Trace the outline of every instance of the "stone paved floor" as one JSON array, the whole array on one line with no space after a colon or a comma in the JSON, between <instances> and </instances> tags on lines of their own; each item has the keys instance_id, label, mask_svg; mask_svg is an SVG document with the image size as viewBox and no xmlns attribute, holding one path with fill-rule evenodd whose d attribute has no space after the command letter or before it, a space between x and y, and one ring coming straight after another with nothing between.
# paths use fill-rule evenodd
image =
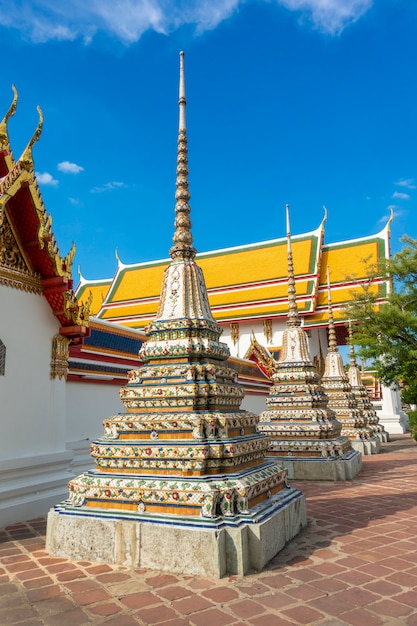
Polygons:
<instances>
[{"instance_id":1,"label":"stone paved floor","mask_svg":"<svg viewBox=\"0 0 417 626\"><path fill-rule=\"evenodd\" d=\"M50 558L44 549L45 519L39 519L14 525L0 531L0 626L79 626L86 624L113 626L157 625L172 626L287 626L292 625L353 626L417 626L417 444L407 435L395 435L379 455L364 458L364 468L357 479L347 483L293 482L307 497L308 527L276 557L263 572L241 577L236 576L215 580L85 562L73 562L60 558Z\"/></svg>"}]
</instances>

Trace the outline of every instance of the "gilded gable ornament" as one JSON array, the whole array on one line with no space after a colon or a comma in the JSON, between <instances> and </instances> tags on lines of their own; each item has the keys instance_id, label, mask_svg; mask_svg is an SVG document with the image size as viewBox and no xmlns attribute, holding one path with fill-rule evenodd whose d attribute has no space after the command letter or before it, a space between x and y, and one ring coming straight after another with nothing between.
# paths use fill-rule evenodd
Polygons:
<instances>
[{"instance_id":1,"label":"gilded gable ornament","mask_svg":"<svg viewBox=\"0 0 417 626\"><path fill-rule=\"evenodd\" d=\"M69 349L70 341L67 337L58 334L53 337L52 343L51 360L51 379L56 379L67 378L68 370Z\"/></svg>"},{"instance_id":2,"label":"gilded gable ornament","mask_svg":"<svg viewBox=\"0 0 417 626\"><path fill-rule=\"evenodd\" d=\"M39 294L42 292L41 281L40 276L29 269L24 259L9 223L5 213L3 220L0 226L0 284L11 286L26 291Z\"/></svg>"}]
</instances>

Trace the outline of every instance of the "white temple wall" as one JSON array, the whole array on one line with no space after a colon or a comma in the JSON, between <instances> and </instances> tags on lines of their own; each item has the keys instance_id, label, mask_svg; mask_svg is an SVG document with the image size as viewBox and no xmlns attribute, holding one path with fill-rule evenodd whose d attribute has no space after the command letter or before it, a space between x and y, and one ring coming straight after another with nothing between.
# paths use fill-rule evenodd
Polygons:
<instances>
[{"instance_id":1,"label":"white temple wall","mask_svg":"<svg viewBox=\"0 0 417 626\"><path fill-rule=\"evenodd\" d=\"M0 439L0 527L46 513L50 505L62 497L68 478L68 466L73 454L66 451L65 440L65 402L66 384L64 378L51 380L51 357L52 339L59 330L59 325L44 297L0 285L0 338L6 348L4 375L0 375L0 407L2 435Z\"/></svg>"},{"instance_id":2,"label":"white temple wall","mask_svg":"<svg viewBox=\"0 0 417 626\"><path fill-rule=\"evenodd\" d=\"M121 386L115 385L69 381L67 385L66 408L67 415L66 424L66 445L68 450L72 451L73 457L70 468L71 473L76 475L92 467L94 463L90 455L90 443L95 439L103 436L103 421L107 418L122 412L124 408L119 396L119 391Z\"/></svg>"}]
</instances>

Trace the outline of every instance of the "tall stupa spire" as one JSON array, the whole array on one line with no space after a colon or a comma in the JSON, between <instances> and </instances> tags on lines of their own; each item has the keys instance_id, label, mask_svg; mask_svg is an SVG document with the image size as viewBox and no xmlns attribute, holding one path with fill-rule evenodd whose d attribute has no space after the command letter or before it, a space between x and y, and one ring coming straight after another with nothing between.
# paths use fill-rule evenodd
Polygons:
<instances>
[{"instance_id":1,"label":"tall stupa spire","mask_svg":"<svg viewBox=\"0 0 417 626\"><path fill-rule=\"evenodd\" d=\"M76 541L62 543L61 536L74 537L67 529L72 522L68 516L80 514L80 538L83 524L88 528L88 557L102 558L101 546L106 545L106 555L104 560L195 575L223 576L227 573L245 574L251 568L261 569L306 523L304 495L287 485L287 471L266 456L270 440L258 430L259 416L239 408L245 392L238 382L236 369L226 362L230 354L227 344L220 342L221 327L212 316L202 269L196 264L192 243L189 201L185 112L184 58L180 53L179 123L174 244L171 250L171 261L165 269L158 312L146 330L147 339L139 352L140 367L129 372L129 382L119 391L125 410L104 421L105 435L91 443L91 452L97 468L72 479L68 501L60 507L49 527L48 546L70 556L85 554ZM99 551L91 547L90 537L98 535ZM102 536L103 517L106 521L106 537ZM58 524L65 530L54 531Z\"/></svg>"},{"instance_id":2,"label":"tall stupa spire","mask_svg":"<svg viewBox=\"0 0 417 626\"><path fill-rule=\"evenodd\" d=\"M291 235L290 227L289 206L290 205L286 204L286 220L287 242L288 275L288 315L287 326L290 327L300 326L300 321L296 299L295 278L292 252Z\"/></svg>"},{"instance_id":3,"label":"tall stupa spire","mask_svg":"<svg viewBox=\"0 0 417 626\"><path fill-rule=\"evenodd\" d=\"M186 130L186 107L185 84L184 61L184 52L180 51L180 58L179 106L179 121L176 180L176 202L175 211L176 215L174 224L175 228L173 239L174 244L170 250L170 255L172 259L180 258L183 259L195 259L196 251L192 245L193 239L191 231L190 208L189 204L190 196L188 178L188 154Z\"/></svg>"},{"instance_id":4,"label":"tall stupa spire","mask_svg":"<svg viewBox=\"0 0 417 626\"><path fill-rule=\"evenodd\" d=\"M327 266L327 280L328 302L328 327L329 337L328 352L338 352L337 345L336 333L334 321L332 304L330 282L330 275L329 266Z\"/></svg>"}]
</instances>

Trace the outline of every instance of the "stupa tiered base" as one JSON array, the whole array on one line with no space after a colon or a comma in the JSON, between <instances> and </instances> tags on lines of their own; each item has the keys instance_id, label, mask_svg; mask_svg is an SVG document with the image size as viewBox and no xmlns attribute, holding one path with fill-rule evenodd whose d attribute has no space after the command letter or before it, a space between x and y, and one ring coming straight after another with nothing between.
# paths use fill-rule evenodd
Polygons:
<instances>
[{"instance_id":1,"label":"stupa tiered base","mask_svg":"<svg viewBox=\"0 0 417 626\"><path fill-rule=\"evenodd\" d=\"M215 476L207 485L208 501L213 504L213 493L219 507L221 496L218 488L235 483L241 486L241 498L231 496L232 505L242 512L223 510L211 517L200 514L194 515L184 515L154 512L142 502L131 510L111 509L108 505L104 508L83 506L76 506L69 500L55 507L48 515L46 549L52 555L81 560L95 561L195 575L221 577L230 574L244 575L252 570L261 570L306 524L306 509L305 498L301 492L287 486L285 480L278 491L250 508L245 507L243 486L246 479L250 487L252 471L244 475ZM276 482L272 465L267 464L256 473L262 473L269 479ZM187 489L198 488L199 479L187 479ZM176 481L178 489L178 477L164 477L166 483ZM133 480L140 481L142 477L134 476ZM210 505L205 514L210 515ZM285 470L280 475L285 479Z\"/></svg>"},{"instance_id":2,"label":"stupa tiered base","mask_svg":"<svg viewBox=\"0 0 417 626\"><path fill-rule=\"evenodd\" d=\"M288 478L297 480L342 481L351 480L355 478L362 468L362 456L360 452L352 448L344 453L339 455L333 445L329 448L326 441L320 442L324 444L321 450L322 454L311 451L317 448L317 441L313 441L309 442L304 440L301 447L300 442L294 442L294 453L283 454L279 442L273 441L271 450L268 453L273 460L277 462L288 471Z\"/></svg>"}]
</instances>

